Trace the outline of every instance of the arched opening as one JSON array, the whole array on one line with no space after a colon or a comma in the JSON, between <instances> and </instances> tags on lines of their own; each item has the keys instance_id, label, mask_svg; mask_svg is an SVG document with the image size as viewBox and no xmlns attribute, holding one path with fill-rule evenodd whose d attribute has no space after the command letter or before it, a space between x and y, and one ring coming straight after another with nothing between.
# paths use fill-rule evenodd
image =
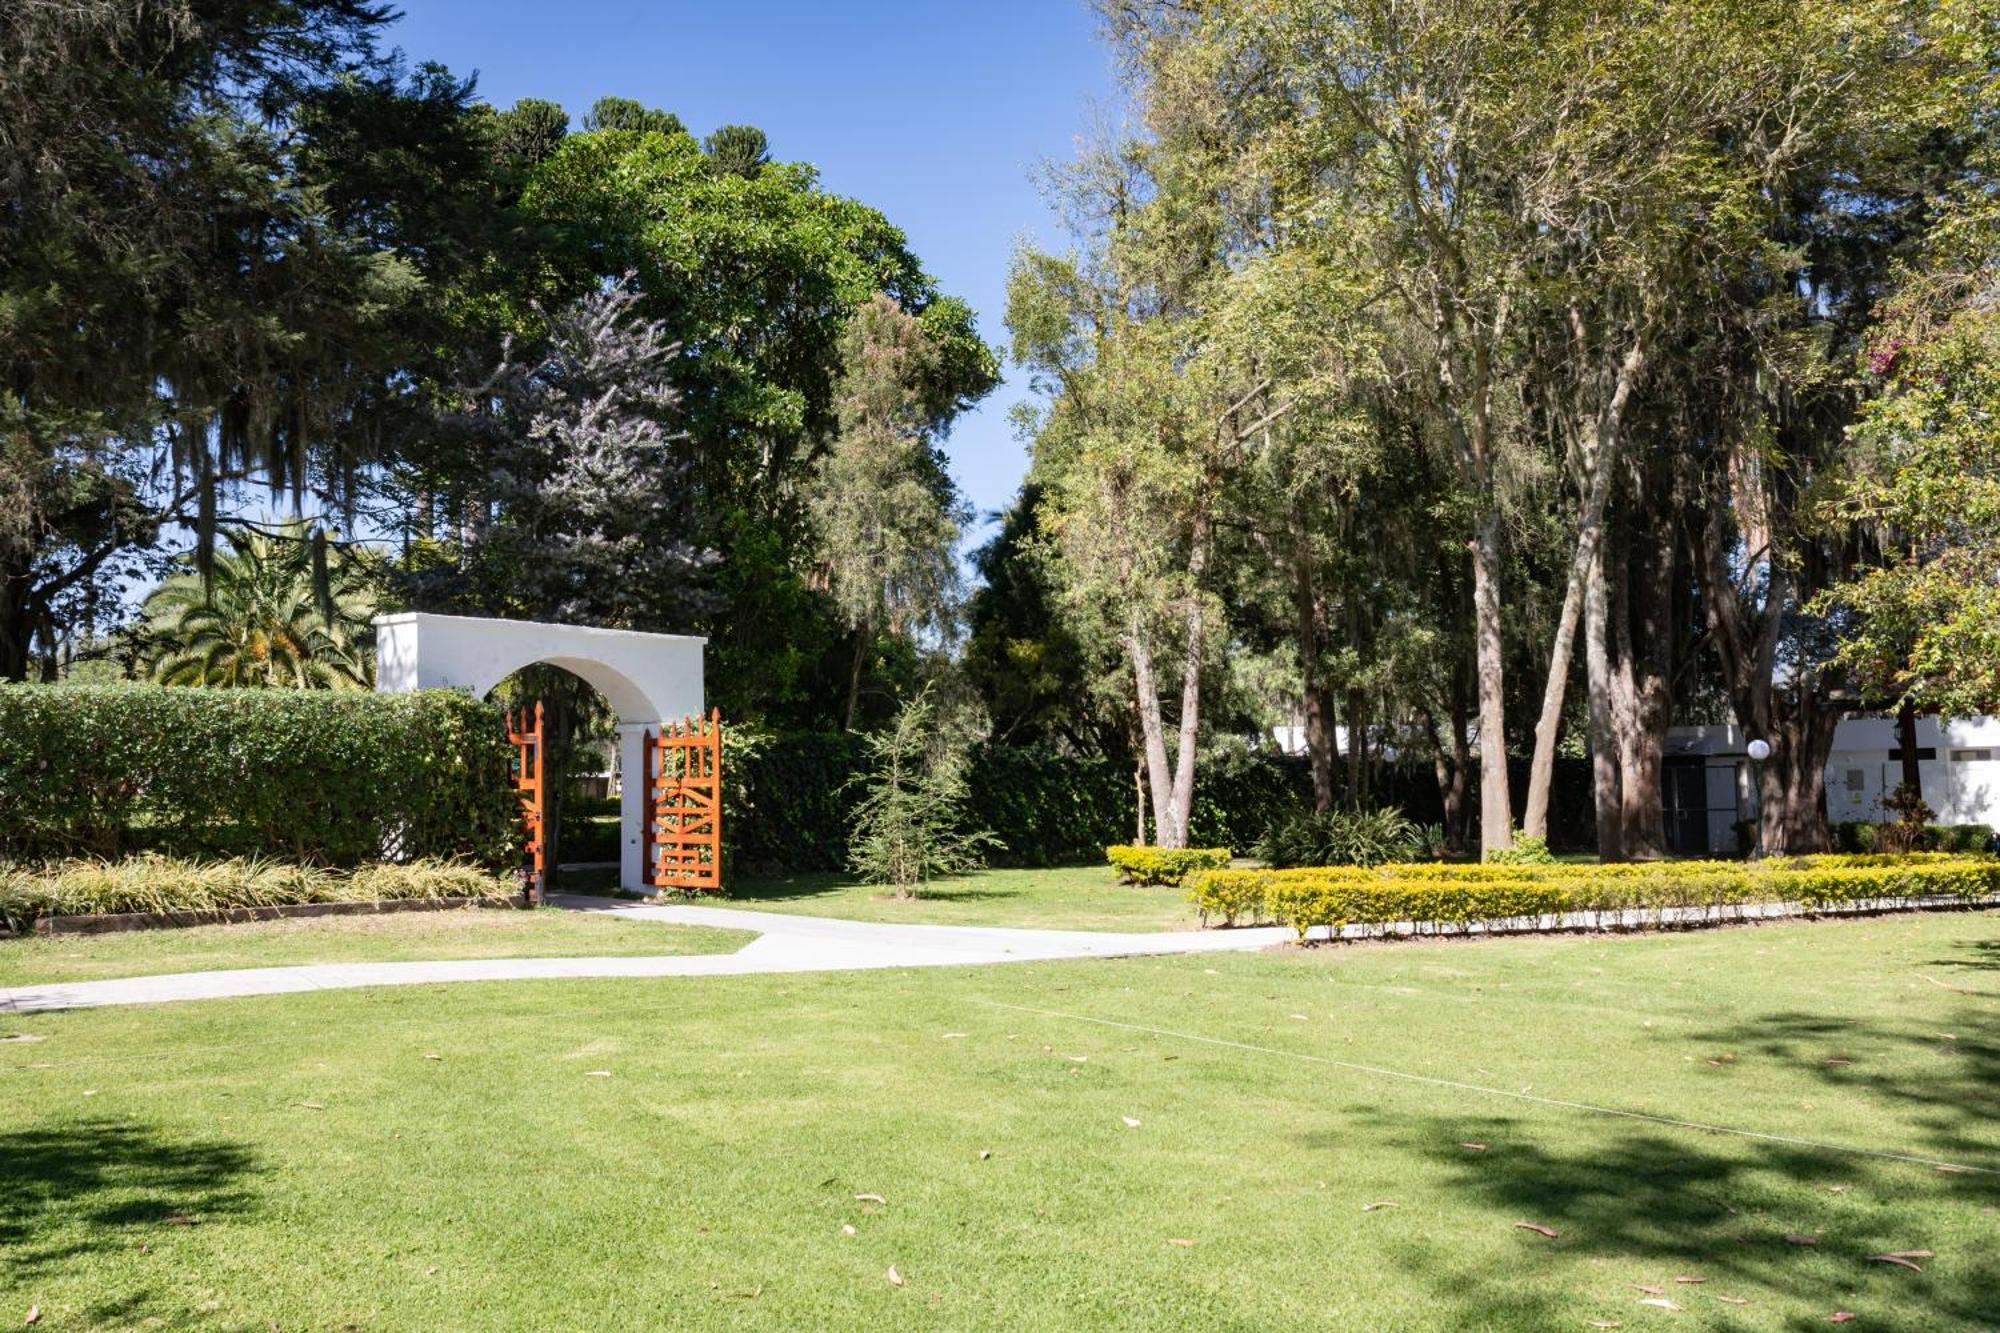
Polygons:
<instances>
[{"instance_id":1,"label":"arched opening","mask_svg":"<svg viewBox=\"0 0 2000 1333\"><path fill-rule=\"evenodd\" d=\"M603 689L568 663L540 662L527 664L498 681L485 696L511 710L529 711L540 705L543 839L546 868L545 892L601 892L619 887L622 838L620 798L624 782L617 734L621 712Z\"/></svg>"},{"instance_id":2,"label":"arched opening","mask_svg":"<svg viewBox=\"0 0 2000 1333\"><path fill-rule=\"evenodd\" d=\"M483 698L525 668L560 670L589 688L602 701L617 743L612 769L626 779L619 784L618 886L640 892L649 887L645 863L646 782L628 779L646 770L646 733L704 713L703 638L429 613L405 613L377 618L377 690L384 692L456 687ZM555 848L557 858L570 859Z\"/></svg>"}]
</instances>

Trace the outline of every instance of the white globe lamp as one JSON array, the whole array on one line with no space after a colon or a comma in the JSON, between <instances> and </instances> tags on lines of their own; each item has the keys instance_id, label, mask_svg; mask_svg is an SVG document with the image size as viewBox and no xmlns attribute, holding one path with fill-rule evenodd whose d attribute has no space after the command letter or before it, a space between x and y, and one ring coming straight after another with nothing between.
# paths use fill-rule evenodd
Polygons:
<instances>
[{"instance_id":1,"label":"white globe lamp","mask_svg":"<svg viewBox=\"0 0 2000 1333\"><path fill-rule=\"evenodd\" d=\"M1751 759L1760 762L1767 760L1771 753L1771 747L1768 741L1760 738L1749 741L1747 748L1747 753Z\"/></svg>"}]
</instances>

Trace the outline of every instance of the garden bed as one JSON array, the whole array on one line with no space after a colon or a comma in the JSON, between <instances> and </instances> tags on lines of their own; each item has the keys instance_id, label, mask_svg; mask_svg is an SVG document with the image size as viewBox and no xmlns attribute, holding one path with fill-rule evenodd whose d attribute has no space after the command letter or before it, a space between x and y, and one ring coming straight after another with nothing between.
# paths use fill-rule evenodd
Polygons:
<instances>
[{"instance_id":1,"label":"garden bed","mask_svg":"<svg viewBox=\"0 0 2000 1333\"><path fill-rule=\"evenodd\" d=\"M345 902L321 902L182 911L111 913L43 917L34 922L33 933L43 935L90 935L154 929L165 929L234 924L273 920L466 909L476 907L513 908L525 905L519 895L512 899L498 899L486 896Z\"/></svg>"},{"instance_id":2,"label":"garden bed","mask_svg":"<svg viewBox=\"0 0 2000 1333\"><path fill-rule=\"evenodd\" d=\"M377 862L347 870L260 859L197 860L145 855L114 861L73 861L41 866L0 866L0 921L17 933L73 933L266 919L300 908L344 908L350 911L407 910L436 904L458 906L477 901L504 903L518 900L520 890L515 878L456 861ZM133 924L92 924L117 920Z\"/></svg>"}]
</instances>

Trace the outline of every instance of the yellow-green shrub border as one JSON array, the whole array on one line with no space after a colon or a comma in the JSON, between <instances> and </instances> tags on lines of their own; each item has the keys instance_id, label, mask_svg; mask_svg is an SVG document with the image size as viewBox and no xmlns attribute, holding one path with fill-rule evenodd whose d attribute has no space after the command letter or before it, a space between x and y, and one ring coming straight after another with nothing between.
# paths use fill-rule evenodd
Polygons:
<instances>
[{"instance_id":1,"label":"yellow-green shrub border","mask_svg":"<svg viewBox=\"0 0 2000 1333\"><path fill-rule=\"evenodd\" d=\"M1207 870L1188 878L1188 896L1206 922L1275 921L1292 926L1302 940L1314 927L1383 926L1406 922L1436 930L1460 930L1484 923L1530 919L1554 927L1566 917L1611 915L1612 919L1582 924L1626 928L1687 923L1690 911L1701 913L1694 920L1732 920L1751 908L1793 903L1806 913L1857 904L1919 899L1973 899L2000 895L2000 858L1941 854L1826 855L1757 862L1679 862L1643 864L1514 866L1429 864L1282 870Z\"/></svg>"},{"instance_id":2,"label":"yellow-green shrub border","mask_svg":"<svg viewBox=\"0 0 2000 1333\"><path fill-rule=\"evenodd\" d=\"M1205 870L1224 869L1230 864L1231 852L1228 848L1170 848L1115 845L1104 849L1108 863L1119 871L1124 882L1133 884L1180 886L1189 874Z\"/></svg>"}]
</instances>

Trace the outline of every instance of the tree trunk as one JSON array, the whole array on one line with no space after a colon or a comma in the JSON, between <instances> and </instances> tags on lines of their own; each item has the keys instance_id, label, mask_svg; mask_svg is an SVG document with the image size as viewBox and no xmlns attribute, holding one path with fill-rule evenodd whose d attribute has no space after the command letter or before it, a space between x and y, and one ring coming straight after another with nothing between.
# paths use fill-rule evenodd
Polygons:
<instances>
[{"instance_id":1,"label":"tree trunk","mask_svg":"<svg viewBox=\"0 0 2000 1333\"><path fill-rule=\"evenodd\" d=\"M1512 845L1511 799L1505 740L1504 674L1500 598L1501 562L1501 517L1498 505L1489 499L1479 515L1472 545L1480 755L1481 848L1488 852Z\"/></svg>"},{"instance_id":2,"label":"tree trunk","mask_svg":"<svg viewBox=\"0 0 2000 1333\"><path fill-rule=\"evenodd\" d=\"M1209 555L1210 524L1207 508L1198 510L1190 542L1188 569L1188 602L1185 619L1183 676L1178 748L1171 803L1174 824L1179 840L1174 846L1187 847L1195 776L1200 706L1200 679L1206 634L1205 607L1202 592Z\"/></svg>"},{"instance_id":3,"label":"tree trunk","mask_svg":"<svg viewBox=\"0 0 2000 1333\"><path fill-rule=\"evenodd\" d=\"M1657 859L1666 856L1663 770L1665 737L1672 720L1672 626L1674 588L1677 575L1675 524L1665 496L1642 493L1634 504L1635 538L1644 538L1636 561L1627 543L1620 543L1619 578L1614 587L1614 617L1619 665L1614 677L1619 728L1622 814L1621 823L1625 854L1632 859Z\"/></svg>"},{"instance_id":4,"label":"tree trunk","mask_svg":"<svg viewBox=\"0 0 2000 1333\"><path fill-rule=\"evenodd\" d=\"M1526 836L1547 838L1548 813L1568 677L1570 673L1576 625L1581 611L1583 582L1573 564L1558 620L1541 710L1536 727L1522 830Z\"/></svg>"},{"instance_id":5,"label":"tree trunk","mask_svg":"<svg viewBox=\"0 0 2000 1333\"><path fill-rule=\"evenodd\" d=\"M1765 856L1798 856L1828 851L1832 842L1825 812L1824 773L1833 744L1839 713L1816 705L1816 692L1804 691L1809 704L1775 719L1767 737L1773 752L1761 767L1760 791L1762 840Z\"/></svg>"},{"instance_id":6,"label":"tree trunk","mask_svg":"<svg viewBox=\"0 0 2000 1333\"><path fill-rule=\"evenodd\" d=\"M1584 597L1584 624L1590 747L1598 856L1605 863L1624 859L1617 727L1612 702L1612 669L1608 645L1609 623L1608 591L1601 550L1589 568Z\"/></svg>"},{"instance_id":7,"label":"tree trunk","mask_svg":"<svg viewBox=\"0 0 2000 1333\"><path fill-rule=\"evenodd\" d=\"M1161 847L1184 847L1186 841L1173 827L1170 795L1172 787L1152 654L1136 615L1129 624L1125 640L1128 657L1133 669L1135 694L1143 741L1143 754L1149 780L1155 842Z\"/></svg>"},{"instance_id":8,"label":"tree trunk","mask_svg":"<svg viewBox=\"0 0 2000 1333\"><path fill-rule=\"evenodd\" d=\"M843 731L850 732L854 731L857 714L859 691L868 648L871 636L867 626L857 628L844 716Z\"/></svg>"},{"instance_id":9,"label":"tree trunk","mask_svg":"<svg viewBox=\"0 0 2000 1333\"><path fill-rule=\"evenodd\" d=\"M1603 526L1619 470L1625 410L1646 361L1644 338L1635 338L1617 373L1608 399L1595 415L1589 451L1580 460L1583 474L1577 478L1580 507L1577 539L1570 566L1536 730L1522 831L1529 836L1546 837L1548 807L1577 621L1584 597L1583 588L1602 545Z\"/></svg>"},{"instance_id":10,"label":"tree trunk","mask_svg":"<svg viewBox=\"0 0 2000 1333\"><path fill-rule=\"evenodd\" d=\"M34 622L30 593L32 565L25 551L18 554L10 551L0 556L0 681L19 682L26 679L30 662Z\"/></svg>"},{"instance_id":11,"label":"tree trunk","mask_svg":"<svg viewBox=\"0 0 2000 1333\"><path fill-rule=\"evenodd\" d=\"M1145 763L1142 755L1135 755L1134 766L1135 790L1135 846L1147 846L1147 828L1146 821L1147 799L1147 789L1145 777Z\"/></svg>"},{"instance_id":12,"label":"tree trunk","mask_svg":"<svg viewBox=\"0 0 2000 1333\"><path fill-rule=\"evenodd\" d=\"M1469 739L1470 689L1462 660L1454 667L1450 705L1450 739L1453 751L1452 787L1445 800L1446 831L1448 847L1463 853L1471 848L1470 811L1467 799L1467 784L1472 765Z\"/></svg>"},{"instance_id":13,"label":"tree trunk","mask_svg":"<svg viewBox=\"0 0 2000 1333\"><path fill-rule=\"evenodd\" d=\"M1921 793L1921 770L1917 750L1917 715L1913 704L1906 701L1900 706L1897 717L1897 731L1900 756L1901 784L1914 792Z\"/></svg>"},{"instance_id":14,"label":"tree trunk","mask_svg":"<svg viewBox=\"0 0 2000 1333\"><path fill-rule=\"evenodd\" d=\"M1337 757L1337 743L1333 725L1331 700L1322 675L1321 652L1325 636L1325 609L1316 585L1311 550L1305 534L1303 517L1294 509L1292 555L1294 570L1294 613L1300 662L1305 740L1313 784L1315 809L1323 812L1332 809L1335 800L1334 767Z\"/></svg>"},{"instance_id":15,"label":"tree trunk","mask_svg":"<svg viewBox=\"0 0 2000 1333\"><path fill-rule=\"evenodd\" d=\"M1757 619L1755 640L1729 573L1728 544L1719 518L1710 511L1696 533L1694 555L1709 627L1738 722L1750 739L1766 739L1773 752L1760 768L1760 826L1764 855L1798 855L1828 850L1830 839L1824 803L1824 772L1841 709L1810 683L1790 683L1782 692L1776 687L1777 651L1785 609L1791 597L1791 575L1782 562L1770 561L1764 607Z\"/></svg>"}]
</instances>

